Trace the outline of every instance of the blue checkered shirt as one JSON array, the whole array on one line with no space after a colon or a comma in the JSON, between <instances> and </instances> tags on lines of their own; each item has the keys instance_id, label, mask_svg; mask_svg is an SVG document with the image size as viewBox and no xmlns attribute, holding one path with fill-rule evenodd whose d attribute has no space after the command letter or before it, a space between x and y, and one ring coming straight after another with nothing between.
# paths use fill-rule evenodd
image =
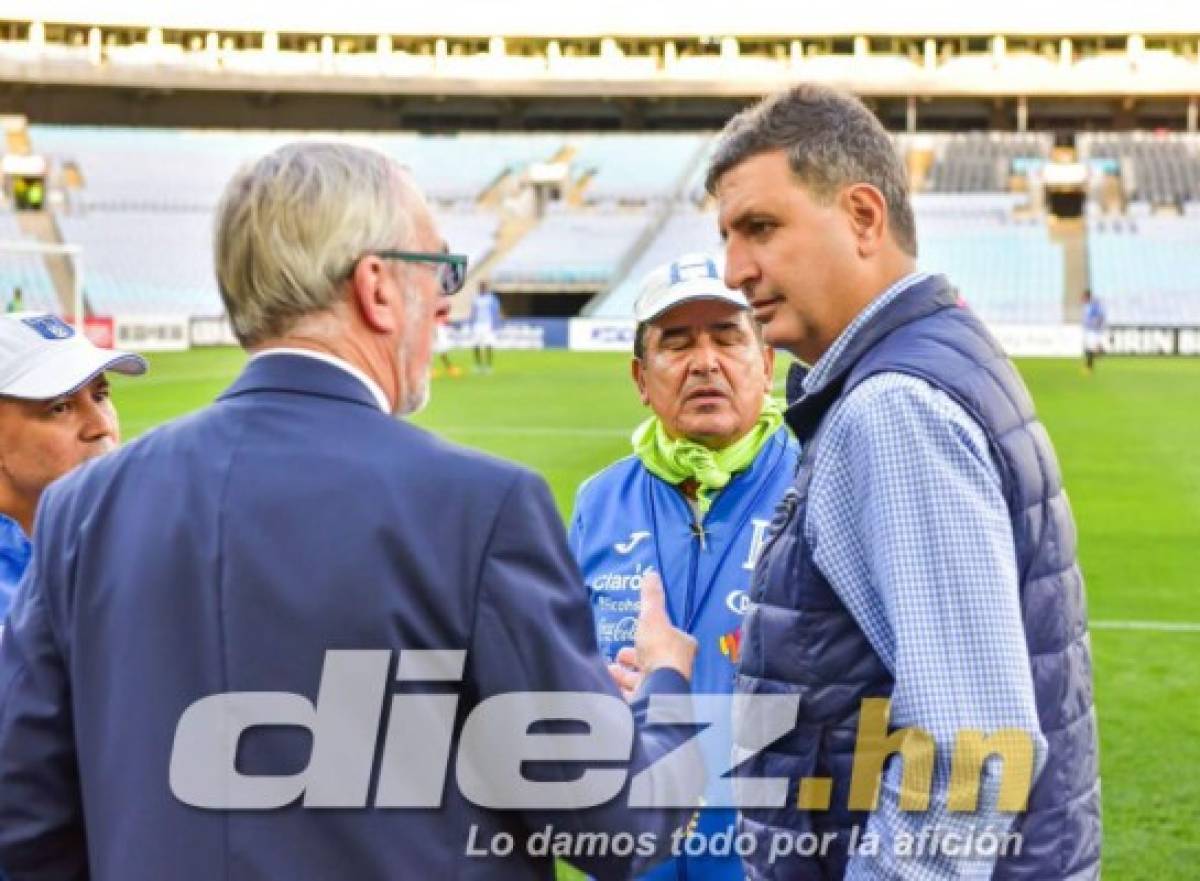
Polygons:
<instances>
[{"instance_id":1,"label":"blue checkered shirt","mask_svg":"<svg viewBox=\"0 0 1200 881\"><path fill-rule=\"evenodd\" d=\"M817 565L895 678L890 721L892 728L918 727L932 734L937 750L929 811L908 813L899 809L902 763L893 757L886 767L877 808L864 831L879 836L879 856L851 856L846 879L915 879L990 878L996 859L950 857L943 852L896 856L906 834L914 844L924 829L963 835L988 829L1003 837L1015 817L995 810L1001 764L990 758L983 774L979 811L950 813L945 809L952 751L959 730L1016 728L1034 737L1037 774L1045 760L1045 741L1041 734L1019 600L1019 580L1013 534L999 474L982 428L948 395L914 376L886 372L866 379L842 398L828 414L816 454L804 529ZM803 380L808 395L826 385L851 339L885 306L925 275L909 275L878 297L854 320Z\"/></svg>"}]
</instances>

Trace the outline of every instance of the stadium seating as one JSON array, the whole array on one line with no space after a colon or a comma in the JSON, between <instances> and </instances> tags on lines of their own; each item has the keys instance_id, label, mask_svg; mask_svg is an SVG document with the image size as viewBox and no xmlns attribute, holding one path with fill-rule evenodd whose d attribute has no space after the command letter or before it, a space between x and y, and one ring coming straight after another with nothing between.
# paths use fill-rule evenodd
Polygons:
<instances>
[{"instance_id":1,"label":"stadium seating","mask_svg":"<svg viewBox=\"0 0 1200 881\"><path fill-rule=\"evenodd\" d=\"M47 270L42 255L0 248L0 311L6 306L16 287L21 288L24 305L27 310L59 312L59 305L53 282ZM8 211L0 210L0 243L20 244L29 242L22 232L16 218Z\"/></svg>"},{"instance_id":2,"label":"stadium seating","mask_svg":"<svg viewBox=\"0 0 1200 881\"><path fill-rule=\"evenodd\" d=\"M494 249L507 202L529 164L568 156L572 196L548 205L546 216L493 267L492 281L509 288L571 286L601 290L586 311L600 317L628 317L639 280L650 268L691 250L720 251L714 215L697 207L708 203L701 182L716 139L710 134L473 134L246 132L33 125L29 129L32 145L62 168L67 161L77 166L85 186L67 191L57 219L65 241L83 245L86 296L94 313L216 315L222 311L211 269L211 215L226 181L242 163L295 138L343 139L375 146L408 165L430 196L447 242L478 267ZM1025 194L1008 192L1010 174L1022 165L1045 161L1052 141L1048 134L972 133L908 135L934 155L925 191L914 196L923 268L948 274L974 308L989 321L1024 323L1061 322L1064 317L1063 255L1043 220L1029 216ZM1098 206L1088 215L1090 281L1117 323L1200 323L1196 294L1187 282L1200 276L1195 259L1200 225L1200 138L1142 132L1080 135L1079 159L1122 176L1130 200L1125 219L1101 218ZM53 285L40 256L9 254L0 259L0 296L19 284L31 308L58 308ZM2 215L0 238L21 238L14 216ZM512 174L500 200L487 196L494 184ZM1184 217L1159 218L1163 203L1181 208Z\"/></svg>"},{"instance_id":3,"label":"stadium seating","mask_svg":"<svg viewBox=\"0 0 1200 881\"><path fill-rule=\"evenodd\" d=\"M679 134L653 134L617 135L572 136L570 143L578 149L571 162L575 178L585 173L592 175L585 190L585 199L589 202L642 202L670 197L676 193L694 164L698 163L699 153L709 139L707 135Z\"/></svg>"},{"instance_id":4,"label":"stadium seating","mask_svg":"<svg viewBox=\"0 0 1200 881\"><path fill-rule=\"evenodd\" d=\"M78 195L78 202L94 208L134 208L138 209L209 208L215 205L226 183L241 165L285 143L299 139L342 140L373 146L410 168L426 193L437 201L474 201L483 191L505 173L551 157L561 144L562 136L539 134L428 136L405 133L362 134L357 133L249 132L46 126L29 126L33 147L57 163L74 162L81 171L85 185Z\"/></svg>"},{"instance_id":5,"label":"stadium seating","mask_svg":"<svg viewBox=\"0 0 1200 881\"><path fill-rule=\"evenodd\" d=\"M492 275L492 281L499 285L525 284L536 285L577 285L602 286L611 282L621 263L644 232L651 217L649 212L640 210L571 212L560 210L552 212L502 259Z\"/></svg>"},{"instance_id":6,"label":"stadium seating","mask_svg":"<svg viewBox=\"0 0 1200 881\"><path fill-rule=\"evenodd\" d=\"M443 237L448 244L451 251L468 255L471 267L476 266L484 260L494 248L496 235L500 225L500 217L495 213L479 210L467 211L436 211L435 215Z\"/></svg>"},{"instance_id":7,"label":"stadium seating","mask_svg":"<svg viewBox=\"0 0 1200 881\"><path fill-rule=\"evenodd\" d=\"M1062 247L1051 241L1043 218L1013 219L1011 211L1017 197L1007 194L918 197L915 201L920 269L946 274L970 305L984 320L1002 323L1061 323L1063 319L1064 283Z\"/></svg>"},{"instance_id":8,"label":"stadium seating","mask_svg":"<svg viewBox=\"0 0 1200 881\"><path fill-rule=\"evenodd\" d=\"M227 181L243 163L288 140L283 134L206 132L184 130L49 126L31 125L29 129L32 146L60 168L66 163L74 163L82 176L83 188L69 192L71 205L100 209L128 209L146 211L182 209L209 209L215 206Z\"/></svg>"},{"instance_id":9,"label":"stadium seating","mask_svg":"<svg viewBox=\"0 0 1200 881\"><path fill-rule=\"evenodd\" d=\"M1003 192L1009 189L1009 178L1016 160L1044 159L1048 157L1052 143L1052 135L1041 133L972 132L951 136L939 145L936 158L925 186L931 192L962 193Z\"/></svg>"},{"instance_id":10,"label":"stadium seating","mask_svg":"<svg viewBox=\"0 0 1200 881\"><path fill-rule=\"evenodd\" d=\"M671 215L658 234L636 260L625 276L609 293L597 298L587 311L595 317L624 319L632 317L634 304L642 278L653 269L686 253L705 252L720 255L722 247L717 230L716 212L702 212L684 208Z\"/></svg>"},{"instance_id":11,"label":"stadium seating","mask_svg":"<svg viewBox=\"0 0 1200 881\"><path fill-rule=\"evenodd\" d=\"M1200 325L1200 215L1179 217L1103 218L1089 220L1088 260L1093 291L1105 306L1109 323L1145 325Z\"/></svg>"},{"instance_id":12,"label":"stadium seating","mask_svg":"<svg viewBox=\"0 0 1200 881\"><path fill-rule=\"evenodd\" d=\"M1189 200L1200 200L1200 137L1193 135L1150 132L1110 132L1081 135L1078 141L1081 155L1095 163L1108 162L1115 163L1120 175L1124 192L1131 201L1147 203L1152 206L1181 206Z\"/></svg>"},{"instance_id":13,"label":"stadium seating","mask_svg":"<svg viewBox=\"0 0 1200 881\"><path fill-rule=\"evenodd\" d=\"M464 134L441 136L431 136L408 134L385 134L368 136L354 136L354 140L383 150L409 168L425 193L435 200L467 202L473 201L504 174L523 170L529 163L550 160L562 145L563 136L548 134Z\"/></svg>"},{"instance_id":14,"label":"stadium seating","mask_svg":"<svg viewBox=\"0 0 1200 881\"><path fill-rule=\"evenodd\" d=\"M162 315L217 316L223 313L212 266L212 218L209 212L111 211L64 215L58 219L64 238L83 247L84 293L91 312L101 315Z\"/></svg>"}]
</instances>

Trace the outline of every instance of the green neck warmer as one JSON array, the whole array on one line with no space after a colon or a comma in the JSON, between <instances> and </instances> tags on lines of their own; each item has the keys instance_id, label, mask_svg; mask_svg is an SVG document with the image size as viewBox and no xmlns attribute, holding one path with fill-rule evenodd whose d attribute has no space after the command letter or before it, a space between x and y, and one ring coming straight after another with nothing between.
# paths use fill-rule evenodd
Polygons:
<instances>
[{"instance_id":1,"label":"green neck warmer","mask_svg":"<svg viewBox=\"0 0 1200 881\"><path fill-rule=\"evenodd\" d=\"M701 514L706 514L712 503L711 492L723 489L734 474L749 467L762 448L783 423L783 409L776 400L767 396L758 420L747 434L724 449L713 450L685 438L670 438L658 416L651 416L634 430L632 437L634 453L651 473L672 484L679 484L691 479L698 483L697 500Z\"/></svg>"}]
</instances>

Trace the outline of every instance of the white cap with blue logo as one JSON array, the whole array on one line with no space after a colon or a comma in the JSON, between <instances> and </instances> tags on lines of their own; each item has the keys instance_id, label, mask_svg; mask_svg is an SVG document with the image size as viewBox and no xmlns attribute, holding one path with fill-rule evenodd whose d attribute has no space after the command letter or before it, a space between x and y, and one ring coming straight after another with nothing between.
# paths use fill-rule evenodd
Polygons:
<instances>
[{"instance_id":1,"label":"white cap with blue logo","mask_svg":"<svg viewBox=\"0 0 1200 881\"><path fill-rule=\"evenodd\" d=\"M132 353L98 348L59 317L45 313L19 312L0 316L0 396L32 400L50 400L76 391L102 372L113 371L129 375L140 375L146 372L148 363L140 356Z\"/></svg>"},{"instance_id":2,"label":"white cap with blue logo","mask_svg":"<svg viewBox=\"0 0 1200 881\"><path fill-rule=\"evenodd\" d=\"M652 320L682 303L697 300L716 300L726 302L741 309L750 309L749 305L742 292L725 287L721 270L714 256L702 253L693 253L685 255L648 273L641 284L639 295L634 305L634 318L640 323Z\"/></svg>"}]
</instances>

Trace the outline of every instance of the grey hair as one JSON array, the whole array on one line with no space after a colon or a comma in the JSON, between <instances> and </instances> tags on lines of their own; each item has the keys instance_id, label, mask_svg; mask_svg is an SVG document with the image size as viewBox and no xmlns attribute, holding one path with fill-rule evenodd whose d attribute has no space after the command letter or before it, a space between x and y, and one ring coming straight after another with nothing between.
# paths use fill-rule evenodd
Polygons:
<instances>
[{"instance_id":1,"label":"grey hair","mask_svg":"<svg viewBox=\"0 0 1200 881\"><path fill-rule=\"evenodd\" d=\"M298 319L328 310L339 301L345 282L359 257L367 251L408 246L415 233L414 214L425 202L399 163L376 151L348 144L306 141L285 145L241 169L227 185L216 213L215 262L219 290L237 338L246 347L286 333Z\"/></svg>"},{"instance_id":2,"label":"grey hair","mask_svg":"<svg viewBox=\"0 0 1200 881\"><path fill-rule=\"evenodd\" d=\"M776 150L785 150L791 170L817 200L829 201L845 186L866 182L879 190L886 202L890 229L899 247L912 257L917 255L916 233L906 170L888 133L872 112L853 95L825 86L806 82L770 96L732 117L721 133L704 182L708 192L714 194L722 175L752 156Z\"/></svg>"}]
</instances>

